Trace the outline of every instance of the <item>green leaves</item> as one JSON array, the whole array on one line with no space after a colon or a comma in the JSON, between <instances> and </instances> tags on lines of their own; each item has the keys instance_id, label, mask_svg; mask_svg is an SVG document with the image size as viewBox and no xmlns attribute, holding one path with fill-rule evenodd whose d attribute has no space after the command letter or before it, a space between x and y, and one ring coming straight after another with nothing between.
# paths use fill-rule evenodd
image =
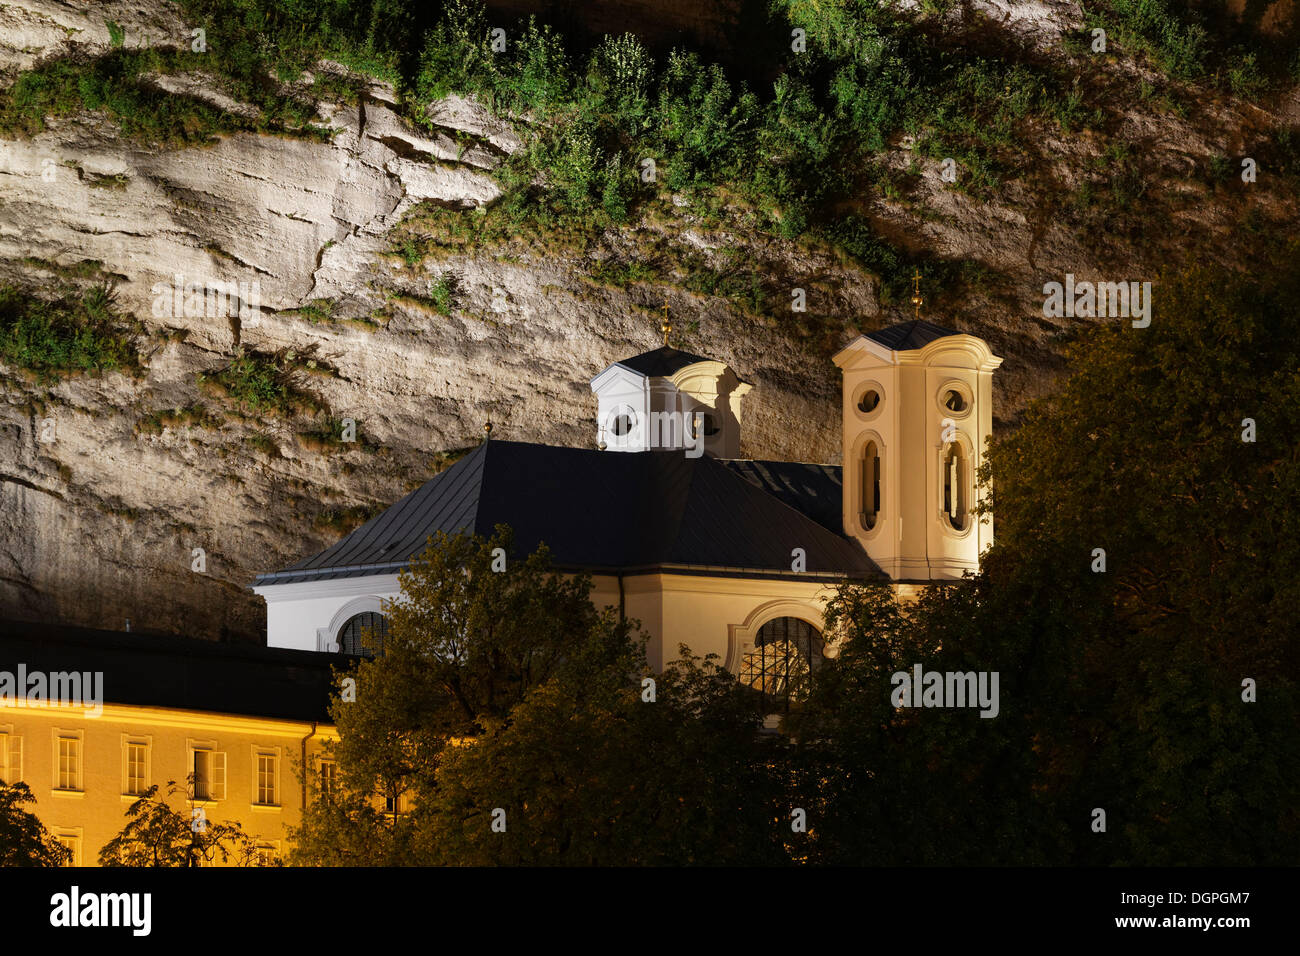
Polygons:
<instances>
[{"instance_id":1,"label":"green leaves","mask_svg":"<svg viewBox=\"0 0 1300 956\"><path fill-rule=\"evenodd\" d=\"M113 295L107 286L92 287L79 294L67 292L52 300L40 299L17 287L0 285L0 359L48 378L66 374L113 370L133 370L140 366L134 345L135 333L112 310Z\"/></svg>"},{"instance_id":2,"label":"green leaves","mask_svg":"<svg viewBox=\"0 0 1300 956\"><path fill-rule=\"evenodd\" d=\"M159 785L152 785L126 809L126 825L99 852L99 865L122 867L187 867L216 862L247 866L259 863L256 841L243 830L240 822L224 823L208 820L201 810L182 812L172 807L169 800L175 796L185 797L185 789L168 780L166 796L159 796Z\"/></svg>"},{"instance_id":3,"label":"green leaves","mask_svg":"<svg viewBox=\"0 0 1300 956\"><path fill-rule=\"evenodd\" d=\"M464 865L762 865L786 861L779 818L788 811L779 774L772 765L780 743L760 741L761 703L716 663L684 655L659 676L655 702L646 702L625 672L605 665L568 673L535 689L512 712L510 721L470 744L448 752L428 807L428 838L436 841L438 863ZM506 832L493 833L487 824L495 808L506 810Z\"/></svg>"},{"instance_id":4,"label":"green leaves","mask_svg":"<svg viewBox=\"0 0 1300 956\"><path fill-rule=\"evenodd\" d=\"M658 92L655 129L660 146L672 156L667 173L669 187L676 190L742 174L748 145L752 140L760 112L758 98L743 88L735 92L722 69L718 64L703 65L694 53L674 49L668 58Z\"/></svg>"},{"instance_id":5,"label":"green leaves","mask_svg":"<svg viewBox=\"0 0 1300 956\"><path fill-rule=\"evenodd\" d=\"M25 804L35 804L35 799L26 783L20 782L9 784L0 781L0 867L53 867L67 865L72 852L50 835L36 814L24 809Z\"/></svg>"},{"instance_id":6,"label":"green leaves","mask_svg":"<svg viewBox=\"0 0 1300 956\"><path fill-rule=\"evenodd\" d=\"M384 655L347 672L356 682L356 702L337 701L332 709L342 739L332 749L342 784L334 798L314 802L299 833L295 860L312 863L481 865L511 863L559 865L782 862L786 858L776 820L789 811L784 779L775 767L780 743L759 739L763 702L715 662L685 655L658 675L654 702L643 698L644 639L611 608L599 613L592 607L589 579L555 575L543 548L525 558L513 556L511 532L502 526L490 540L439 536L402 577L405 602L392 607ZM408 810L385 814L381 800L404 793ZM494 810L505 811L505 832L490 829ZM510 555L503 571L500 548Z\"/></svg>"},{"instance_id":7,"label":"green leaves","mask_svg":"<svg viewBox=\"0 0 1300 956\"><path fill-rule=\"evenodd\" d=\"M306 363L313 360L300 356L292 350L282 349L270 354L238 348L234 357L226 366L210 373L199 373L198 384L203 390L255 416L291 417L302 412L319 412L322 407L318 399L296 383L299 371L310 368Z\"/></svg>"}]
</instances>

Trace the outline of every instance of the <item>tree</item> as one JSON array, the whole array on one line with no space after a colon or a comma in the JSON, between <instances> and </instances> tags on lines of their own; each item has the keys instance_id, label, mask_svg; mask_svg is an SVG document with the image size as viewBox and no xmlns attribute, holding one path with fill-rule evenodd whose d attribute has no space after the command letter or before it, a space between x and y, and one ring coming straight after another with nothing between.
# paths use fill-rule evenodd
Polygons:
<instances>
[{"instance_id":1,"label":"tree","mask_svg":"<svg viewBox=\"0 0 1300 956\"><path fill-rule=\"evenodd\" d=\"M763 700L712 659L700 660L682 649L682 657L655 676L651 701L651 685L628 681L628 671L606 666L569 671L534 689L494 731L449 751L437 773L436 785L415 824L442 865L758 865L786 863L790 809L780 772L781 741L759 737L765 709Z\"/></svg>"},{"instance_id":2,"label":"tree","mask_svg":"<svg viewBox=\"0 0 1300 956\"><path fill-rule=\"evenodd\" d=\"M1110 324L1072 351L1073 373L1059 393L1033 410L1018 433L992 448L999 544L987 575L1002 596L989 609L1007 616L1029 599L1084 627L1058 630L1054 646L1026 634L1025 655L1052 653L1069 667L1032 688L1045 725L1040 751L1045 789L1060 796L1063 820L1107 808L1110 837L1081 840L1077 858L1087 862L1241 864L1292 861L1300 850L1299 781L1300 630L1294 624L1300 557L1300 461L1290 416L1300 399L1300 276L1294 266L1300 243L1261 249L1254 275L1238 275L1200 266L1160 277L1150 327ZM1261 689L1254 703L1242 699L1247 678ZM1042 696L1054 689L1065 692L1055 704Z\"/></svg>"},{"instance_id":3,"label":"tree","mask_svg":"<svg viewBox=\"0 0 1300 956\"><path fill-rule=\"evenodd\" d=\"M1018 710L1025 685L1045 675L1043 668L1021 677L1025 656L1017 642L1021 627L1048 635L1051 607L1025 608L1009 624L990 611L1008 614L1005 605L988 601L981 576L965 583L930 589L914 606L900 604L889 585L852 582L842 585L827 607L827 626L841 650L820 669L808 700L787 718L786 727L796 741L791 765L801 806L809 808L809 863L837 865L1026 865L1063 861L1056 813L1044 805L1034 781L1036 713ZM948 709L895 708L895 673L911 674L918 663L927 671L958 672L999 671L999 715L983 719L976 708ZM1068 668L1068 658L1046 662Z\"/></svg>"},{"instance_id":4,"label":"tree","mask_svg":"<svg viewBox=\"0 0 1300 956\"><path fill-rule=\"evenodd\" d=\"M845 652L824 671L806 713L796 721L806 791L825 805L820 847L826 862L942 862L1231 865L1292 862L1300 851L1300 697L1300 630L1294 624L1300 557L1300 459L1288 415L1300 402L1300 286L1293 245L1249 277L1196 268L1163 276L1149 328L1107 325L1082 337L1070 353L1071 372L1055 394L1031 407L1018 431L993 443L983 478L995 475L996 542L973 579L931 591L914 609L895 609L889 596L845 588L831 610L848 631ZM987 721L972 711L896 710L887 702L889 673L920 663L928 670L1000 672L1000 714ZM1105 833L1092 829L1097 809L1106 813Z\"/></svg>"},{"instance_id":5,"label":"tree","mask_svg":"<svg viewBox=\"0 0 1300 956\"><path fill-rule=\"evenodd\" d=\"M243 866L261 865L261 858L256 841L243 830L239 822L219 823L208 820L202 808L190 804L188 813L183 813L172 807L168 799L178 795L185 797L187 790L168 780L166 797L159 797L159 785L152 785L126 809L127 824L99 851L100 866L133 867L190 867L218 861Z\"/></svg>"},{"instance_id":6,"label":"tree","mask_svg":"<svg viewBox=\"0 0 1300 956\"><path fill-rule=\"evenodd\" d=\"M356 682L356 701L332 704L341 739L330 755L338 761L337 788L317 796L295 836L294 863L395 865L772 863L786 860L782 835L790 832L778 741L759 739L765 703L714 661L684 656L652 678L646 667L643 635L611 608L598 613L591 603L591 580L582 575L567 579L552 571L545 548L523 560L499 561L513 547L509 529L500 526L491 540L439 536L402 577L404 602L392 607L384 654L346 674Z\"/></svg>"},{"instance_id":7,"label":"tree","mask_svg":"<svg viewBox=\"0 0 1300 956\"><path fill-rule=\"evenodd\" d=\"M51 836L37 816L22 808L26 804L36 802L29 787L23 782L8 784L0 782L0 867L36 866L41 867L53 867L65 865L71 858L71 850Z\"/></svg>"},{"instance_id":8,"label":"tree","mask_svg":"<svg viewBox=\"0 0 1300 956\"><path fill-rule=\"evenodd\" d=\"M590 601L591 579L586 574L568 578L553 570L545 547L522 559L514 557L511 530L501 525L491 538L438 535L399 577L403 600L388 607L389 627L382 656L363 661L342 675L330 710L341 739L327 748L327 756L337 762L337 790L329 800L315 800L295 834L295 861L394 865L427 861L428 848L419 846L401 808L404 794L417 803L434 788L437 768L450 741L475 737L509 716L516 703L575 660L581 648L595 660L614 660L625 651L628 624L597 612ZM355 681L355 695L341 693L343 680ZM375 801L384 801L391 810L376 810Z\"/></svg>"}]
</instances>

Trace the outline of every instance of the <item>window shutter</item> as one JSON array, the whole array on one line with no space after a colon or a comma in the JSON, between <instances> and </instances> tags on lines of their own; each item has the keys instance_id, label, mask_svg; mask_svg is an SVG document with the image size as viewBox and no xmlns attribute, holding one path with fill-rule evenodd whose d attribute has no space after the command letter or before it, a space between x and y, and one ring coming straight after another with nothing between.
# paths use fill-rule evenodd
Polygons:
<instances>
[{"instance_id":1,"label":"window shutter","mask_svg":"<svg viewBox=\"0 0 1300 956\"><path fill-rule=\"evenodd\" d=\"M226 796L226 752L212 752L211 757L211 790L210 795L212 800L224 800Z\"/></svg>"}]
</instances>

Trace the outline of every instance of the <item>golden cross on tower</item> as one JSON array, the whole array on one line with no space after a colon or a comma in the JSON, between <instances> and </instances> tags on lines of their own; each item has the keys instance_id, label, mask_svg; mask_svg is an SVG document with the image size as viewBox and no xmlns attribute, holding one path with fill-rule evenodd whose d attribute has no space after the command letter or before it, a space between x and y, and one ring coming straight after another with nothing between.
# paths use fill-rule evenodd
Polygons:
<instances>
[{"instance_id":1,"label":"golden cross on tower","mask_svg":"<svg viewBox=\"0 0 1300 956\"><path fill-rule=\"evenodd\" d=\"M663 306L664 315L664 319L661 325L661 331L663 335L664 346L667 347L669 342L669 336L672 330L672 326L668 317L668 305Z\"/></svg>"},{"instance_id":2,"label":"golden cross on tower","mask_svg":"<svg viewBox=\"0 0 1300 956\"><path fill-rule=\"evenodd\" d=\"M919 291L919 284L921 277L918 269L916 269L913 276L914 288L914 293L910 301L915 306L915 318L919 321L919 313L920 307L924 304L924 300Z\"/></svg>"}]
</instances>

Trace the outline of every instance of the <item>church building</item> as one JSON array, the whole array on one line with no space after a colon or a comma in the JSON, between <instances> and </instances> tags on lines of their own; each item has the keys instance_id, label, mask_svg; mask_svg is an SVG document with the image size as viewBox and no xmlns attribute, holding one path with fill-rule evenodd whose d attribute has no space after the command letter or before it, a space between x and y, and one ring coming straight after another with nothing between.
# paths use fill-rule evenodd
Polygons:
<instances>
[{"instance_id":1,"label":"church building","mask_svg":"<svg viewBox=\"0 0 1300 956\"><path fill-rule=\"evenodd\" d=\"M994 532L991 517L976 518L975 507L986 493L974 476L992 429L991 378L1001 361L982 339L917 319L857 337L832 358L842 373L842 465L741 459L744 398L753 387L724 363L664 346L604 368L590 383L599 405L592 449L570 448L492 439L321 553L257 577L252 589L267 600L270 647L359 654L363 629L383 639L386 603L401 600L398 574L436 531L490 536L498 523L511 526L520 558L546 543L558 570L592 575L595 605L617 607L649 634L649 664L658 670L686 643L696 655L715 654L740 680L775 697L785 697L824 656L824 600L846 579L891 581L901 594L974 571Z\"/></svg>"}]
</instances>

